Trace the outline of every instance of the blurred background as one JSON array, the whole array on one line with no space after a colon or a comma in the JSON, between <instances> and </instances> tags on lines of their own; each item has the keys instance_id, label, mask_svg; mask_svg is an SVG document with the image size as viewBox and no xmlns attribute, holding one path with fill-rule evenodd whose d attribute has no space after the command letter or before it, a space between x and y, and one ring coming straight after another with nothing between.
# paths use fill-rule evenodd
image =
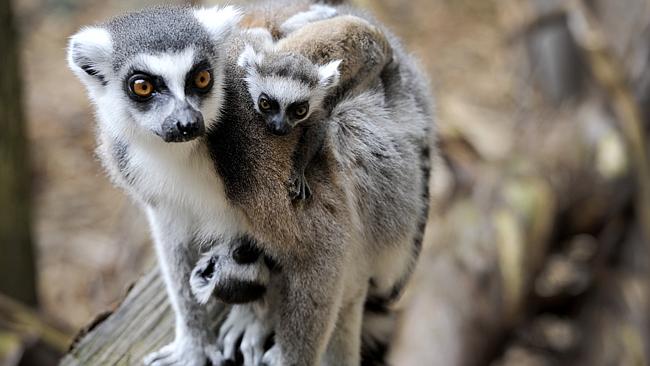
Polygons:
<instances>
[{"instance_id":1,"label":"blurred background","mask_svg":"<svg viewBox=\"0 0 650 366\"><path fill-rule=\"evenodd\" d=\"M650 120L650 1L637 0L355 0L356 5L369 9L396 32L429 72L436 98L442 158L433 173L433 210L428 227L425 248L413 280L400 304L400 319L392 360L394 365L646 365L650 356L650 169L647 140ZM65 57L66 38L83 26L125 11L159 3L147 0L0 0L0 365L55 365L79 330L118 305L131 284L155 265L147 224L139 210L105 176L95 154L93 113L82 86L67 69Z\"/></svg>"}]
</instances>

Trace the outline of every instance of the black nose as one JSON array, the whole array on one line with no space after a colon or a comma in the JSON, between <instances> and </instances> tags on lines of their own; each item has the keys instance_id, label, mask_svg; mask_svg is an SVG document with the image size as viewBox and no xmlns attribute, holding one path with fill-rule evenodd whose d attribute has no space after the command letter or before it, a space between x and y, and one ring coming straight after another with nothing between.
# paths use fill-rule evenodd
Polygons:
<instances>
[{"instance_id":1,"label":"black nose","mask_svg":"<svg viewBox=\"0 0 650 366\"><path fill-rule=\"evenodd\" d=\"M288 123L280 116L276 116L267 121L267 127L272 134L279 136L284 136L289 133L291 129Z\"/></svg>"},{"instance_id":2,"label":"black nose","mask_svg":"<svg viewBox=\"0 0 650 366\"><path fill-rule=\"evenodd\" d=\"M204 134L205 132L205 127L203 117L200 112L188 105L182 107L177 109L169 116L164 120L162 127L163 132L162 137L167 142L183 142L192 140Z\"/></svg>"}]
</instances>

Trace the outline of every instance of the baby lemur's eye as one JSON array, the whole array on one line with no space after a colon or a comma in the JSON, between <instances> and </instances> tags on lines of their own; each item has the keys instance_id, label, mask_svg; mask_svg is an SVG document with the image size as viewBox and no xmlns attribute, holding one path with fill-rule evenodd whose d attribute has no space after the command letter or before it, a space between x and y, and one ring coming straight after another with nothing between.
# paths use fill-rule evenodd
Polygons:
<instances>
[{"instance_id":1,"label":"baby lemur's eye","mask_svg":"<svg viewBox=\"0 0 650 366\"><path fill-rule=\"evenodd\" d=\"M202 70L204 71L199 71L195 76L194 81L194 85L199 89L203 90L207 90L211 85L212 77L211 73L207 70Z\"/></svg>"},{"instance_id":2,"label":"baby lemur's eye","mask_svg":"<svg viewBox=\"0 0 650 366\"><path fill-rule=\"evenodd\" d=\"M146 75L142 74L136 74L131 76L128 81L130 96L134 99L138 101L144 101L148 100L152 96L155 89L150 77Z\"/></svg>"},{"instance_id":3,"label":"baby lemur's eye","mask_svg":"<svg viewBox=\"0 0 650 366\"><path fill-rule=\"evenodd\" d=\"M261 111L269 111L271 108L271 104L269 100L269 99L264 96L261 96L258 101L258 105Z\"/></svg>"},{"instance_id":4,"label":"baby lemur's eye","mask_svg":"<svg viewBox=\"0 0 650 366\"><path fill-rule=\"evenodd\" d=\"M295 117L298 118L304 118L307 114L309 110L309 105L308 103L304 103L295 107L293 111Z\"/></svg>"}]
</instances>

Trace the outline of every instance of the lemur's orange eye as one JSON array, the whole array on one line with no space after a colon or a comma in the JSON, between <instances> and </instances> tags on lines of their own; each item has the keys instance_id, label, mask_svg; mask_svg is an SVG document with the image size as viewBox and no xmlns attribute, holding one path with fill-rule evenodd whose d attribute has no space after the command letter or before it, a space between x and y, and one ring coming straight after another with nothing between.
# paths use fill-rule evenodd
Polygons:
<instances>
[{"instance_id":1,"label":"lemur's orange eye","mask_svg":"<svg viewBox=\"0 0 650 366\"><path fill-rule=\"evenodd\" d=\"M151 97L155 90L154 86L149 77L145 75L137 74L129 78L129 88L132 94L136 99L141 100L145 100Z\"/></svg>"},{"instance_id":2,"label":"lemur's orange eye","mask_svg":"<svg viewBox=\"0 0 650 366\"><path fill-rule=\"evenodd\" d=\"M201 89L205 89L209 87L211 83L212 77L209 71L205 70L204 70L197 73L194 79L194 83L197 88Z\"/></svg>"},{"instance_id":3,"label":"lemur's orange eye","mask_svg":"<svg viewBox=\"0 0 650 366\"><path fill-rule=\"evenodd\" d=\"M151 95L153 91L153 85L149 81L141 79L134 81L133 88L133 90L135 94L141 97L147 97Z\"/></svg>"}]
</instances>

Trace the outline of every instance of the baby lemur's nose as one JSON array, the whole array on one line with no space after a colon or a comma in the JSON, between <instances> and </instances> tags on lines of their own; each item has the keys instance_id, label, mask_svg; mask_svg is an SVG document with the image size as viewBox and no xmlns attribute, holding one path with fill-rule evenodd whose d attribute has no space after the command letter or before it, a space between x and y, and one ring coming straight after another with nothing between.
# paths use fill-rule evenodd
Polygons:
<instances>
[{"instance_id":1,"label":"baby lemur's nose","mask_svg":"<svg viewBox=\"0 0 650 366\"><path fill-rule=\"evenodd\" d=\"M162 127L163 131L163 139L167 142L182 142L189 141L202 135L205 131L204 121L201 112L188 105L184 105L183 107L177 109L169 116L165 120Z\"/></svg>"},{"instance_id":2,"label":"baby lemur's nose","mask_svg":"<svg viewBox=\"0 0 650 366\"><path fill-rule=\"evenodd\" d=\"M291 130L288 124L282 119L273 118L272 120L267 123L269 129L272 134L279 136L283 136L287 135L290 131Z\"/></svg>"}]
</instances>

